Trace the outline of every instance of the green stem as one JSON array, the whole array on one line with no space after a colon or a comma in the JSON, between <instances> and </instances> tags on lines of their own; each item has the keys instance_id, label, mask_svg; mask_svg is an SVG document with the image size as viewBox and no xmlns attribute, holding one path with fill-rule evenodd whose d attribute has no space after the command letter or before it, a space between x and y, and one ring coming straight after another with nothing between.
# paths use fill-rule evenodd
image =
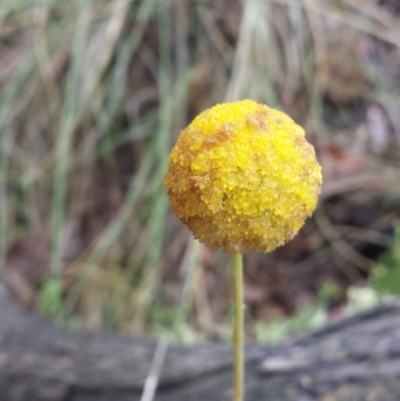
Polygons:
<instances>
[{"instance_id":1,"label":"green stem","mask_svg":"<svg viewBox=\"0 0 400 401\"><path fill-rule=\"evenodd\" d=\"M244 399L243 395L244 391L244 320L243 289L243 262L241 254L233 254L234 270L234 338L233 336L235 365L234 370L234 401L243 401Z\"/></svg>"}]
</instances>

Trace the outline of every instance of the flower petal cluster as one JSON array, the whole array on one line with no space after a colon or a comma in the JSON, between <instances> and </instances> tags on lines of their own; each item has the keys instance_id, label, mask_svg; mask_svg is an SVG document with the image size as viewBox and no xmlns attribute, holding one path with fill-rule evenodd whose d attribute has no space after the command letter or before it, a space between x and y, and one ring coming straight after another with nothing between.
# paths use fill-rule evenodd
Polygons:
<instances>
[{"instance_id":1,"label":"flower petal cluster","mask_svg":"<svg viewBox=\"0 0 400 401\"><path fill-rule=\"evenodd\" d=\"M216 105L197 116L189 126L182 131L177 142L170 155L168 168L164 178L173 211L191 230L196 238L211 248L221 247L229 253L260 252L269 252L288 241L297 233L316 206L322 180L321 168L316 160L314 148L306 140L304 130L284 113L249 100Z\"/></svg>"}]
</instances>

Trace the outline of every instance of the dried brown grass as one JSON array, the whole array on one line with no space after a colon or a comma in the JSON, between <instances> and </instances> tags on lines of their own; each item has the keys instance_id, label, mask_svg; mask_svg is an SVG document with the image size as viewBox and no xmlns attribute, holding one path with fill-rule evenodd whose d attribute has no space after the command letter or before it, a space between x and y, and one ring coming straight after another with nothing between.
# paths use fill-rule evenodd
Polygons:
<instances>
[{"instance_id":1,"label":"dried brown grass","mask_svg":"<svg viewBox=\"0 0 400 401\"><path fill-rule=\"evenodd\" d=\"M24 2L3 2L0 8L0 257L3 281L24 305L67 319L77 315L81 326L93 329L110 328L132 334L161 330L183 334L177 329L187 321L193 332L225 336L224 318L229 311L230 271L221 267L228 263L226 256L218 253L212 257L204 247L194 247L187 231L170 215L162 178L169 150L180 129L199 111L220 101L251 98L285 110L305 127L316 146L326 174L321 207L330 209L292 243L271 256L249 256L246 281L250 315L256 320L262 317L293 312L310 291L315 294L323 281L329 279L346 286L365 276L358 270L371 262L363 253L370 239L350 240L361 229L382 233L388 226L375 225L391 211L398 217L399 135L399 19L393 12L374 1L343 0L326 2L277 0L263 1L140 1L119 0L51 2L43 0L24 7ZM349 203L363 206L369 218L351 219L349 214L337 212ZM317 263L316 252L333 252L340 261L325 269ZM310 268L299 273L291 270L292 264L309 257ZM361 191L369 196L360 200L350 197ZM57 298L57 283L61 284L62 298ZM175 318L173 310L181 305L179 315ZM353 226L354 230L342 230L342 225Z\"/></svg>"}]
</instances>

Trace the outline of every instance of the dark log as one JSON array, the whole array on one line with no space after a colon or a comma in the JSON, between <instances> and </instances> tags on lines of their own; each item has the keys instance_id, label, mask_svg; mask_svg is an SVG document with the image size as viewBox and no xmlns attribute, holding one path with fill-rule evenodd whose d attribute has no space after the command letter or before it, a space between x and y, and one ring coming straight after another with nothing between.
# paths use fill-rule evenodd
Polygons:
<instances>
[{"instance_id":1,"label":"dark log","mask_svg":"<svg viewBox=\"0 0 400 401\"><path fill-rule=\"evenodd\" d=\"M318 330L292 338L273 346L249 346L246 351L246 401L309 401L313 400L330 401L391 401L400 400L400 301L394 300L348 318L337 321ZM135 339L113 334L78 332L68 332L42 319L24 312L4 295L0 297L0 401L139 401L154 355L157 343L146 339ZM160 377L155 401L230 401L232 394L232 355L229 345L209 343L190 347L169 345Z\"/></svg>"}]
</instances>

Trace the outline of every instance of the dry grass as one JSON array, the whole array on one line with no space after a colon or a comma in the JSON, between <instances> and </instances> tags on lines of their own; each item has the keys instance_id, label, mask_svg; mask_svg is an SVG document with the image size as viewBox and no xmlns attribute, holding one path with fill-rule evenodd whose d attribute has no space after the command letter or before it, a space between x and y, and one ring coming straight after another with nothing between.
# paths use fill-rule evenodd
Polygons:
<instances>
[{"instance_id":1,"label":"dry grass","mask_svg":"<svg viewBox=\"0 0 400 401\"><path fill-rule=\"evenodd\" d=\"M400 95L400 23L389 2L348 0L328 1L250 0L188 1L85 0L63 1L36 0L28 8L22 0L0 3L0 254L3 281L24 305L65 322L74 318L80 327L95 329L110 328L130 334L165 331L185 341L199 335L225 335L230 331L224 323L229 312L230 278L226 255L210 253L190 240L188 232L170 215L167 196L162 181L169 150L180 129L199 111L220 101L250 98L283 109L304 126L314 142L326 174L320 213L294 243L268 257L249 255L246 282L250 316L254 321L295 311L327 278L347 287L363 278L373 258L362 250L378 236L387 245L389 221L398 216L399 195ZM319 269L316 255L332 250L338 259L336 265L310 278L314 269L301 271L309 279L308 284L288 267L310 256L309 264ZM353 218L341 210L347 204L362 205L369 217Z\"/></svg>"}]
</instances>

